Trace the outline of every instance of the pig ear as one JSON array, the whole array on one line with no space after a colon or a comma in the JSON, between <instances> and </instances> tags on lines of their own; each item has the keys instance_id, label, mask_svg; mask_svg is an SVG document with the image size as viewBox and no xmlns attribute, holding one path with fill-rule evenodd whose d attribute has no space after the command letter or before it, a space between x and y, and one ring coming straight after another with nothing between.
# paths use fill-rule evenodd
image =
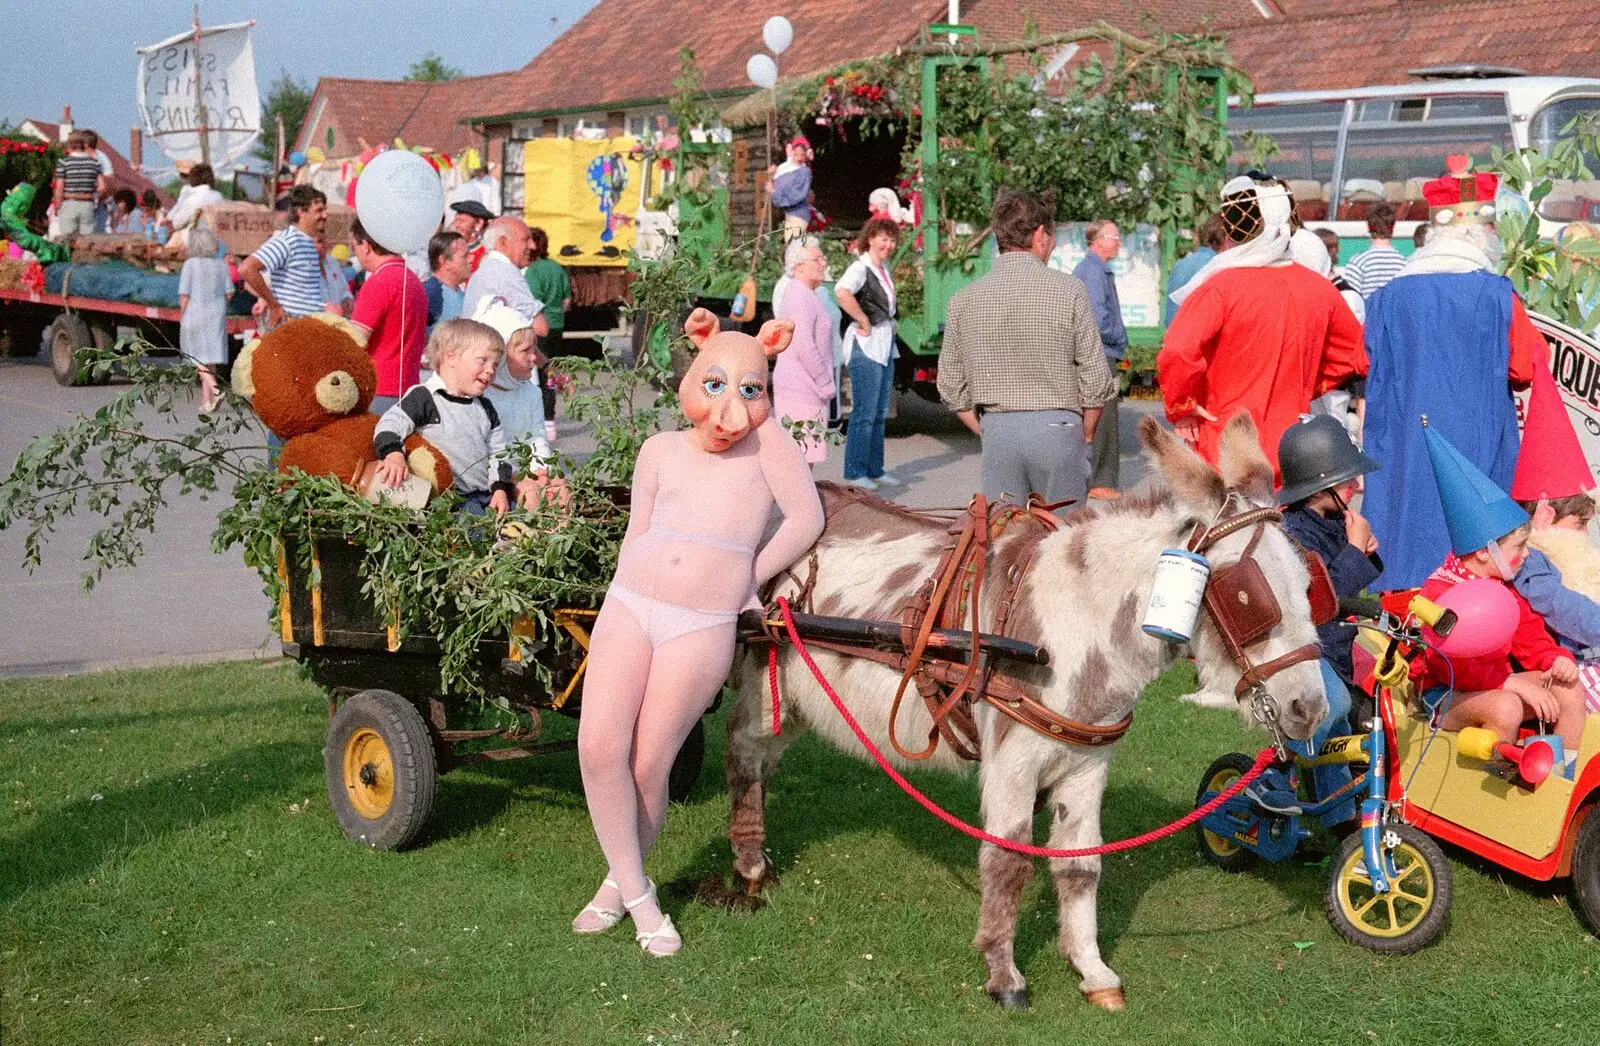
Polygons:
<instances>
[{"instance_id":1,"label":"pig ear","mask_svg":"<svg viewBox=\"0 0 1600 1046\"><path fill-rule=\"evenodd\" d=\"M720 331L716 317L706 308L695 308L685 322L684 329L686 335L695 346L697 351L703 348L708 341Z\"/></svg>"},{"instance_id":2,"label":"pig ear","mask_svg":"<svg viewBox=\"0 0 1600 1046\"><path fill-rule=\"evenodd\" d=\"M756 338L768 358L774 356L785 350L791 342L795 326L794 321L786 319L776 319L765 322Z\"/></svg>"}]
</instances>

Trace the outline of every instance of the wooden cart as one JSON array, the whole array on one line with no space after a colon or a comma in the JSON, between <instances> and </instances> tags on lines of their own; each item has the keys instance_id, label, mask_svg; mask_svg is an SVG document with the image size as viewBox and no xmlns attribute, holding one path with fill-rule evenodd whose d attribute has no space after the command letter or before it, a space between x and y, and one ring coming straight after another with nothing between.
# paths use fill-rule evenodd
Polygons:
<instances>
[{"instance_id":1,"label":"wooden cart","mask_svg":"<svg viewBox=\"0 0 1600 1046\"><path fill-rule=\"evenodd\" d=\"M430 820L438 775L472 762L523 758L576 748L576 741L539 742L545 712L577 717L595 609L557 609L551 635L539 635L531 623L520 622L504 640L486 641L480 645L479 677L489 697L518 714L519 722L510 729L466 729L451 726L478 705L477 699L443 691L440 674L440 645L435 637L400 634L362 592L361 563L366 552L339 535L313 539L310 575L289 556L280 555L280 577L286 583L279 607L284 652L307 666L314 681L328 691L330 722L324 754L325 781L331 806L342 830L350 837L380 849L396 849L418 841ZM690 733L670 773L669 794L674 801L684 799L699 779L706 744L703 721ZM554 686L542 686L530 660L550 668Z\"/></svg>"}]
</instances>

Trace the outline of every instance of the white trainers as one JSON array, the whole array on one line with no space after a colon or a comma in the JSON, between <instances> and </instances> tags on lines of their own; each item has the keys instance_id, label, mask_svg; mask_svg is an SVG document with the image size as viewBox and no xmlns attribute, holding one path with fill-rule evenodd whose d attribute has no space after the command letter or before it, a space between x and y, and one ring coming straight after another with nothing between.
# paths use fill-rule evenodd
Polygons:
<instances>
[{"instance_id":1,"label":"white trainers","mask_svg":"<svg viewBox=\"0 0 1600 1046\"><path fill-rule=\"evenodd\" d=\"M875 482L878 486L889 487L899 487L904 485L904 481L898 479L887 473L885 473L876 478Z\"/></svg>"},{"instance_id":2,"label":"white trainers","mask_svg":"<svg viewBox=\"0 0 1600 1046\"><path fill-rule=\"evenodd\" d=\"M876 491L879 487L879 481L876 481L869 477L858 477L860 478L846 480L845 484L861 489L869 491Z\"/></svg>"}]
</instances>

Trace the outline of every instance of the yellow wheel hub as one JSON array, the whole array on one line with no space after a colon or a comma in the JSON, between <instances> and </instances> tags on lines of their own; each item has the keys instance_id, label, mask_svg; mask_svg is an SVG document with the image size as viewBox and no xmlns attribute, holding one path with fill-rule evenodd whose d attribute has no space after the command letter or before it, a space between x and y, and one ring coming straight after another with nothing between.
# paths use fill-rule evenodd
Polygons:
<instances>
[{"instance_id":1,"label":"yellow wheel hub","mask_svg":"<svg viewBox=\"0 0 1600 1046\"><path fill-rule=\"evenodd\" d=\"M1364 852L1360 847L1351 851L1340 870L1338 882L1338 902L1346 918L1352 926L1369 935L1385 938L1398 938L1411 931L1427 916L1435 901L1436 886L1431 870L1421 854L1403 841L1391 853L1397 872L1387 893L1376 893L1365 865Z\"/></svg>"},{"instance_id":2,"label":"yellow wheel hub","mask_svg":"<svg viewBox=\"0 0 1600 1046\"><path fill-rule=\"evenodd\" d=\"M1242 848L1229 838L1217 834L1206 828L1202 828L1203 836L1207 847L1220 858L1230 857ZM1219 793L1231 785L1241 775L1238 771L1230 768L1220 770L1211 777L1206 786L1206 790Z\"/></svg>"},{"instance_id":3,"label":"yellow wheel hub","mask_svg":"<svg viewBox=\"0 0 1600 1046\"><path fill-rule=\"evenodd\" d=\"M374 730L368 727L360 727L348 738L344 749L343 774L344 784L353 806L362 817L375 820L383 817L390 809L394 791L394 770L390 750L383 738Z\"/></svg>"}]
</instances>

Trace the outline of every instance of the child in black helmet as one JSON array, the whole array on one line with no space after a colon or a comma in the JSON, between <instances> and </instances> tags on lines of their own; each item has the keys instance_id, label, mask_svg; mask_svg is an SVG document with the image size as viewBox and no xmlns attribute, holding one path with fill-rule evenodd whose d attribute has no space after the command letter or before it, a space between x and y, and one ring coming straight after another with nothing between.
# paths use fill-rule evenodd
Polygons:
<instances>
[{"instance_id":1,"label":"child in black helmet","mask_svg":"<svg viewBox=\"0 0 1600 1046\"><path fill-rule=\"evenodd\" d=\"M1283 527L1301 547L1318 555L1326 566L1336 595L1342 598L1356 596L1383 571L1377 542L1367 521L1348 504L1361 487L1361 476L1381 467L1352 444L1345 427L1329 415L1304 415L1280 438L1279 457L1283 482L1278 501L1285 509ZM1352 630L1333 621L1318 628L1322 656L1348 688L1353 685Z\"/></svg>"},{"instance_id":2,"label":"child in black helmet","mask_svg":"<svg viewBox=\"0 0 1600 1046\"><path fill-rule=\"evenodd\" d=\"M1353 444L1344 426L1330 415L1303 415L1280 437L1279 458L1283 483L1277 500L1285 508L1283 528L1301 547L1318 555L1326 566L1333 589L1339 598L1355 597L1381 574L1382 564L1377 555L1378 544L1367 521L1348 504L1361 487L1361 476L1380 467ZM1349 733L1353 693L1360 693L1353 683L1352 646L1355 631L1335 620L1317 628L1322 670L1329 712L1310 743L1299 752L1312 756L1328 737ZM1347 764L1316 767L1313 771L1319 796L1332 796L1349 784L1352 772ZM1354 801L1338 805L1322 817L1329 827L1355 817ZM1369 716L1365 702L1355 718L1359 723Z\"/></svg>"}]
</instances>

